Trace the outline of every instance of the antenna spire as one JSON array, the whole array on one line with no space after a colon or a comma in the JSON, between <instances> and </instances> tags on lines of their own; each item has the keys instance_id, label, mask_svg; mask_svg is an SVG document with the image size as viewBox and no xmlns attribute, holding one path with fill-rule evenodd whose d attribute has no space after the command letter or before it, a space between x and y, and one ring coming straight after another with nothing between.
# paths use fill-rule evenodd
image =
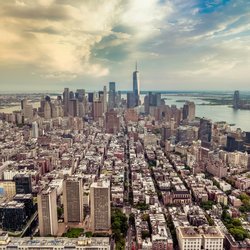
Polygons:
<instances>
[{"instance_id":1,"label":"antenna spire","mask_svg":"<svg viewBox=\"0 0 250 250\"><path fill-rule=\"evenodd\" d=\"M137 59L136 61L135 68L137 72Z\"/></svg>"}]
</instances>

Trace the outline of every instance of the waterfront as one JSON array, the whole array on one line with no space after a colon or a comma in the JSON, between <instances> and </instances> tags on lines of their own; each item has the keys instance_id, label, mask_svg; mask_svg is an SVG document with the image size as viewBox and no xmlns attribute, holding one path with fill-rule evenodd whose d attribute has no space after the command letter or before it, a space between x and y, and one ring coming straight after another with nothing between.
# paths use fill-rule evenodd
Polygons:
<instances>
[{"instance_id":1,"label":"waterfront","mask_svg":"<svg viewBox=\"0 0 250 250\"><path fill-rule=\"evenodd\" d=\"M205 117L211 119L215 122L220 121L225 121L230 124L235 124L235 128L240 128L245 131L250 131L250 110L235 110L229 106L225 105L200 105L203 104L208 104L208 102L200 99L196 96L170 95L165 94L161 96L164 98L167 105L175 105L178 107L182 107L185 100L193 101L196 105L196 117ZM20 105L16 106L8 107L0 110L0 112L10 113L16 110L20 110ZM34 102L32 104L34 108L38 108L41 102ZM141 95L142 104L144 99L144 95ZM126 95L122 95L123 98L126 98Z\"/></svg>"},{"instance_id":2,"label":"waterfront","mask_svg":"<svg viewBox=\"0 0 250 250\"><path fill-rule=\"evenodd\" d=\"M182 107L184 103L182 102L175 102L178 100L187 100L195 102L196 106L196 116L199 117L205 117L211 119L215 122L220 121L225 121L230 124L235 124L235 128L240 128L245 131L250 131L250 110L235 110L229 106L225 105L202 105L200 104L209 103L205 101L192 96L186 96L166 95L161 96L168 99L165 101L167 105L175 105L178 107Z\"/></svg>"}]
</instances>

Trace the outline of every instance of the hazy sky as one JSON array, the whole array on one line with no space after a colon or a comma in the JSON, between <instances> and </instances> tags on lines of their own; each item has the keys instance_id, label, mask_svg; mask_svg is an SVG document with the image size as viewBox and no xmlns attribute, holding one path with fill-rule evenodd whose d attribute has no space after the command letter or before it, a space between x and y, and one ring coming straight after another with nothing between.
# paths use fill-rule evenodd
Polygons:
<instances>
[{"instance_id":1,"label":"hazy sky","mask_svg":"<svg viewBox=\"0 0 250 250\"><path fill-rule=\"evenodd\" d=\"M99 89L110 81L116 81L118 89L132 89L132 72L137 59L141 76L141 87L145 90L200 90L205 89L232 90L237 89L250 90L250 0L113 0L0 0L0 85L2 91L33 91L60 90L66 86L72 88Z\"/></svg>"}]
</instances>

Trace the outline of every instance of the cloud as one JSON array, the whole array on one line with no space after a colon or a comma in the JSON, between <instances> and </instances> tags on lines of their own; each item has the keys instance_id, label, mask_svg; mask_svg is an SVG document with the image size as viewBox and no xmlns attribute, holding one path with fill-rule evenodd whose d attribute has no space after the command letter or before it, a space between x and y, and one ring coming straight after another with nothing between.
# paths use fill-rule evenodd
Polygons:
<instances>
[{"instance_id":1,"label":"cloud","mask_svg":"<svg viewBox=\"0 0 250 250\"><path fill-rule=\"evenodd\" d=\"M142 71L142 86L150 88L152 82L157 81L154 85L161 89L166 86L166 81L170 81L169 84L187 82L195 88L202 82L229 82L229 76L238 83L242 82L246 86L245 79L250 77L247 67L249 63L250 53L249 47L250 41L250 2L242 0L233 1L223 0L125 0L111 0L107 1L97 0L0 0L0 73L6 69L16 71L14 70L21 67L28 75L31 67L35 76L56 82L58 80L65 82L87 81L98 82L114 79L121 82L126 89L131 86L131 73L133 69L135 59L139 60L139 64Z\"/></svg>"},{"instance_id":2,"label":"cloud","mask_svg":"<svg viewBox=\"0 0 250 250\"><path fill-rule=\"evenodd\" d=\"M77 6L59 3L51 0L32 1L31 0L17 1L9 1L1 4L0 30L1 34L0 43L0 64L11 67L20 64L34 65L40 75L49 76L54 78L63 76L63 79L78 75L93 75L96 77L100 77L109 73L109 68L91 61L91 51L95 44L101 41L102 37L111 32L113 19L110 16L116 5L116 1L109 1L109 4L104 4L99 1L95 1L96 5L92 5L94 1L87 1Z\"/></svg>"}]
</instances>

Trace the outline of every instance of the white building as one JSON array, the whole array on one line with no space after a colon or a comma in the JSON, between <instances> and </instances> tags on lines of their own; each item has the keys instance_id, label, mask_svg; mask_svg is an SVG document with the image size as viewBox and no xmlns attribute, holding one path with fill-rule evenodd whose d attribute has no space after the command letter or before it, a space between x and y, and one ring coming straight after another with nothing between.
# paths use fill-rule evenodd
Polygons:
<instances>
[{"instance_id":1,"label":"white building","mask_svg":"<svg viewBox=\"0 0 250 250\"><path fill-rule=\"evenodd\" d=\"M224 236L218 227L212 226L198 227L187 226L189 227L178 227L176 231L177 231L177 237L179 245L179 249L182 250L198 250L202 249L217 250L223 250L223 244Z\"/></svg>"}]
</instances>

